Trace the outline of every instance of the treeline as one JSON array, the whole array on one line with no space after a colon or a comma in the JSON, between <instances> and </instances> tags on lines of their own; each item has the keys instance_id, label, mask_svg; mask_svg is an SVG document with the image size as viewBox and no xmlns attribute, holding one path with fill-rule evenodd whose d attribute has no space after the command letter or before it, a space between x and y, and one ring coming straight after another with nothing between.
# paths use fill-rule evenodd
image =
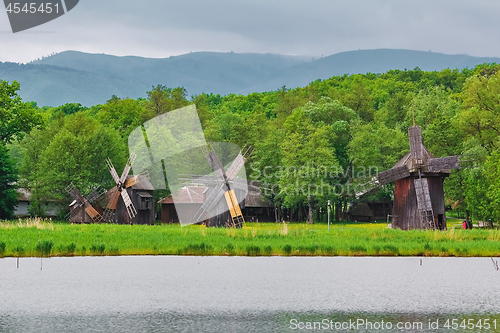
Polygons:
<instances>
[{"instance_id":1,"label":"treeline","mask_svg":"<svg viewBox=\"0 0 500 333\"><path fill-rule=\"evenodd\" d=\"M359 200L391 200L393 185L381 187L358 198L377 171L389 169L409 151L407 128L413 124L413 110L415 123L421 126L424 143L436 157L461 154L472 161L473 167L454 172L445 182L446 204L459 214L486 221L498 221L500 217L500 66L493 64L484 64L471 69L429 72L418 69L401 71L396 70L381 74L347 75L312 82L306 87L294 89L283 88L270 92L226 96L202 94L188 98L183 88L169 88L159 85L149 91L147 99L121 99L114 96L105 104L86 108L76 104L39 108L33 103L23 103L17 95L18 85L4 82L0 84L0 139L3 143L0 158L2 163L0 183L9 184L11 193L14 178L18 186L29 189L32 194L32 215L43 215L44 203L53 200L69 202L64 187L72 182L86 194L97 184L110 188L113 183L104 161L108 155L117 166L123 166L128 155L127 138L130 132L145 121L163 113L195 103L208 141L232 142L242 147L247 143L256 148L246 167L249 178L260 180L266 196L276 204L281 218L312 222L329 199L340 212L345 211L349 203ZM0 198L0 217L8 216L11 202L3 203ZM158 197L169 193L164 191Z\"/></svg>"}]
</instances>

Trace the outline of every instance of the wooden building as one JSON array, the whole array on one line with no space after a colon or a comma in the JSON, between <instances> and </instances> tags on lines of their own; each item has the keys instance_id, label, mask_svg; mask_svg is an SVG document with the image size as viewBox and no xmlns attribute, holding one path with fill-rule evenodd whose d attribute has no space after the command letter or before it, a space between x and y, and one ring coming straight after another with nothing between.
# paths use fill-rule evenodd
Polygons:
<instances>
[{"instance_id":1,"label":"wooden building","mask_svg":"<svg viewBox=\"0 0 500 333\"><path fill-rule=\"evenodd\" d=\"M382 201L372 201L368 202L358 202L351 205L348 210L347 215L348 220L356 222L372 222L378 220L387 220L387 215L392 213L391 203Z\"/></svg>"},{"instance_id":2,"label":"wooden building","mask_svg":"<svg viewBox=\"0 0 500 333\"><path fill-rule=\"evenodd\" d=\"M198 186L187 186L180 189L179 193L176 196L176 202L174 205L174 200L172 195L163 199L158 202L161 206L161 219L162 223L179 223L180 221L176 210L175 205L179 205L181 209L192 216L196 214L205 200L208 187ZM203 223L209 225L209 217L205 216Z\"/></svg>"},{"instance_id":3,"label":"wooden building","mask_svg":"<svg viewBox=\"0 0 500 333\"><path fill-rule=\"evenodd\" d=\"M392 227L405 230L414 229L422 229L422 211L419 210L417 199L417 191L415 183L419 178L418 173L413 173L408 177L396 180L395 186L392 223ZM432 208L432 219L436 226L436 229L443 230L447 229L446 221L444 195L443 184L445 178L449 176L449 171L444 172L434 173L425 172L420 175L421 179L426 179L430 201ZM409 159L407 155L395 165L396 167L408 163ZM434 158L434 156L424 147L427 158Z\"/></svg>"},{"instance_id":4,"label":"wooden building","mask_svg":"<svg viewBox=\"0 0 500 333\"><path fill-rule=\"evenodd\" d=\"M395 181L395 187L392 222L392 227L405 230L414 229L432 229L443 230L447 228L446 221L443 184L444 180L450 173L450 169L458 169L460 166L459 155L437 158L422 144L421 129L418 125L409 128L410 151L392 168L379 174L378 181L382 185Z\"/></svg>"},{"instance_id":5,"label":"wooden building","mask_svg":"<svg viewBox=\"0 0 500 333\"><path fill-rule=\"evenodd\" d=\"M151 225L154 224L155 218L155 212L153 198L153 194L154 188L149 180L144 176L139 176L139 180L133 185L121 190L126 190L137 213L132 219L128 213L122 196L119 197L116 206L114 214L115 214L115 221L119 224L147 224ZM127 176L127 180L133 177L135 176Z\"/></svg>"},{"instance_id":6,"label":"wooden building","mask_svg":"<svg viewBox=\"0 0 500 333\"><path fill-rule=\"evenodd\" d=\"M209 194L210 187L202 186L185 186L175 196L175 203L172 195L159 201L162 207L161 214L161 219L163 223L179 223L179 217L176 210L176 205L181 209L185 215L195 215ZM258 182L252 181L248 181L248 191L244 199L240 197L245 193L241 190L235 190L237 198L242 201L240 205L244 218L246 222L275 222L275 209L273 204L263 198ZM218 210L213 215L211 219L207 212L202 222L208 226L224 226L226 221L230 221L226 200L222 197L214 208Z\"/></svg>"}]
</instances>

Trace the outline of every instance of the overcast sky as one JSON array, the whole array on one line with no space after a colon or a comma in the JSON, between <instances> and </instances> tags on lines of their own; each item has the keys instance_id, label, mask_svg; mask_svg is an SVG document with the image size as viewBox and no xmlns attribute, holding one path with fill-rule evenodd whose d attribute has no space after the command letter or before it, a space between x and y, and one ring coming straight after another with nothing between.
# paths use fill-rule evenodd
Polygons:
<instances>
[{"instance_id":1,"label":"overcast sky","mask_svg":"<svg viewBox=\"0 0 500 333\"><path fill-rule=\"evenodd\" d=\"M197 51L276 53L292 55L325 56L344 51L363 49L390 48L408 49L455 54L500 57L500 0L477 0L471 1L449 0L384 1L286 0L108 0L81 0L74 9L58 19L24 32L12 34L4 6L0 10L0 61L25 62L56 52L71 50L118 55L134 55L148 57L165 57Z\"/></svg>"}]
</instances>

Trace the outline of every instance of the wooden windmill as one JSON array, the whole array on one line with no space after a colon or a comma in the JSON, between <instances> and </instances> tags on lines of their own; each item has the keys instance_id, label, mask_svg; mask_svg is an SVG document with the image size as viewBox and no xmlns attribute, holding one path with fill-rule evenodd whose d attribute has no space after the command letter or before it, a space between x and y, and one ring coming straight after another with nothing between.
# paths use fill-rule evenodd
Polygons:
<instances>
[{"instance_id":1,"label":"wooden windmill","mask_svg":"<svg viewBox=\"0 0 500 333\"><path fill-rule=\"evenodd\" d=\"M392 168L378 174L378 183L383 186L395 180L395 189L393 211L392 227L406 230L411 229L433 229L446 230L446 222L443 183L445 177L449 176L450 170L460 168L459 155L437 158L423 145L420 126L413 126L408 129L410 148L410 152L406 155Z\"/></svg>"},{"instance_id":2,"label":"wooden windmill","mask_svg":"<svg viewBox=\"0 0 500 333\"><path fill-rule=\"evenodd\" d=\"M97 223L103 221L103 217L99 211L92 204L105 194L105 189L99 186L85 198L74 185L71 184L65 188L66 192L75 200L71 205L71 210L67 217L68 220L74 223L86 223L95 222Z\"/></svg>"},{"instance_id":3,"label":"wooden windmill","mask_svg":"<svg viewBox=\"0 0 500 333\"><path fill-rule=\"evenodd\" d=\"M194 221L200 221L204 219L203 216L208 212L210 219L210 225L217 226L229 226L241 228L244 222L244 220L235 190L243 190L247 186L246 181L243 183L235 181L236 176L243 167L250 154L250 147L242 154L241 150L226 171L215 151L211 148L210 152L203 152L207 160L215 174L216 180L209 185L209 190L205 199L202 205L194 216ZM229 216L226 215L229 211Z\"/></svg>"},{"instance_id":4,"label":"wooden windmill","mask_svg":"<svg viewBox=\"0 0 500 333\"><path fill-rule=\"evenodd\" d=\"M128 188L136 184L140 177L138 176L128 177L132 164L136 157L135 153L132 153L127 162L120 178L110 159L108 157L106 160L108 168L116 184L114 188L110 190L109 199L108 203L103 215L103 221L108 222L116 222L116 218L114 213L120 196L122 199L128 215L131 220L137 215L137 211L127 191Z\"/></svg>"}]
</instances>

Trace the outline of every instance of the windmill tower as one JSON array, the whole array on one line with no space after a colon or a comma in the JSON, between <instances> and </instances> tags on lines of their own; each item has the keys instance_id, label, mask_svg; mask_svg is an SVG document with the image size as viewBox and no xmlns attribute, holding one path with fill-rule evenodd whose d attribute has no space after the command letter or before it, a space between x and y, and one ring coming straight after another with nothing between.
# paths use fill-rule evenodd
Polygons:
<instances>
[{"instance_id":1,"label":"windmill tower","mask_svg":"<svg viewBox=\"0 0 500 333\"><path fill-rule=\"evenodd\" d=\"M133 176L128 175L131 169L131 166L137 155L132 153L128 160L124 169L120 177L110 159L108 157L106 160L109 170L116 184L116 186L107 192L108 203L103 215L102 220L106 222L128 224L153 224L154 220L154 209L152 193L154 189L151 184L147 179L145 174Z\"/></svg>"},{"instance_id":2,"label":"windmill tower","mask_svg":"<svg viewBox=\"0 0 500 333\"><path fill-rule=\"evenodd\" d=\"M381 186L395 181L395 189L393 211L392 228L397 228L405 230L414 229L431 229L446 230L446 222L443 183L445 178L450 175L450 169L456 169L460 167L459 155L437 158L423 145L420 126L413 126L408 129L410 148L410 152L403 157L394 167L378 174L378 181Z\"/></svg>"},{"instance_id":3,"label":"windmill tower","mask_svg":"<svg viewBox=\"0 0 500 333\"><path fill-rule=\"evenodd\" d=\"M215 226L229 226L239 228L243 227L244 220L239 202L243 201L246 194L247 186L246 181L240 182L235 178L239 172L243 167L249 155L250 148L248 148L243 155L240 151L229 167L226 171L214 149L205 153L205 157L213 170L216 178L216 180L206 179L209 186L205 200L194 216L193 221L201 221L208 211L210 218L210 225ZM243 192L242 198L238 198L236 191ZM200 177L197 181L203 181Z\"/></svg>"}]
</instances>

